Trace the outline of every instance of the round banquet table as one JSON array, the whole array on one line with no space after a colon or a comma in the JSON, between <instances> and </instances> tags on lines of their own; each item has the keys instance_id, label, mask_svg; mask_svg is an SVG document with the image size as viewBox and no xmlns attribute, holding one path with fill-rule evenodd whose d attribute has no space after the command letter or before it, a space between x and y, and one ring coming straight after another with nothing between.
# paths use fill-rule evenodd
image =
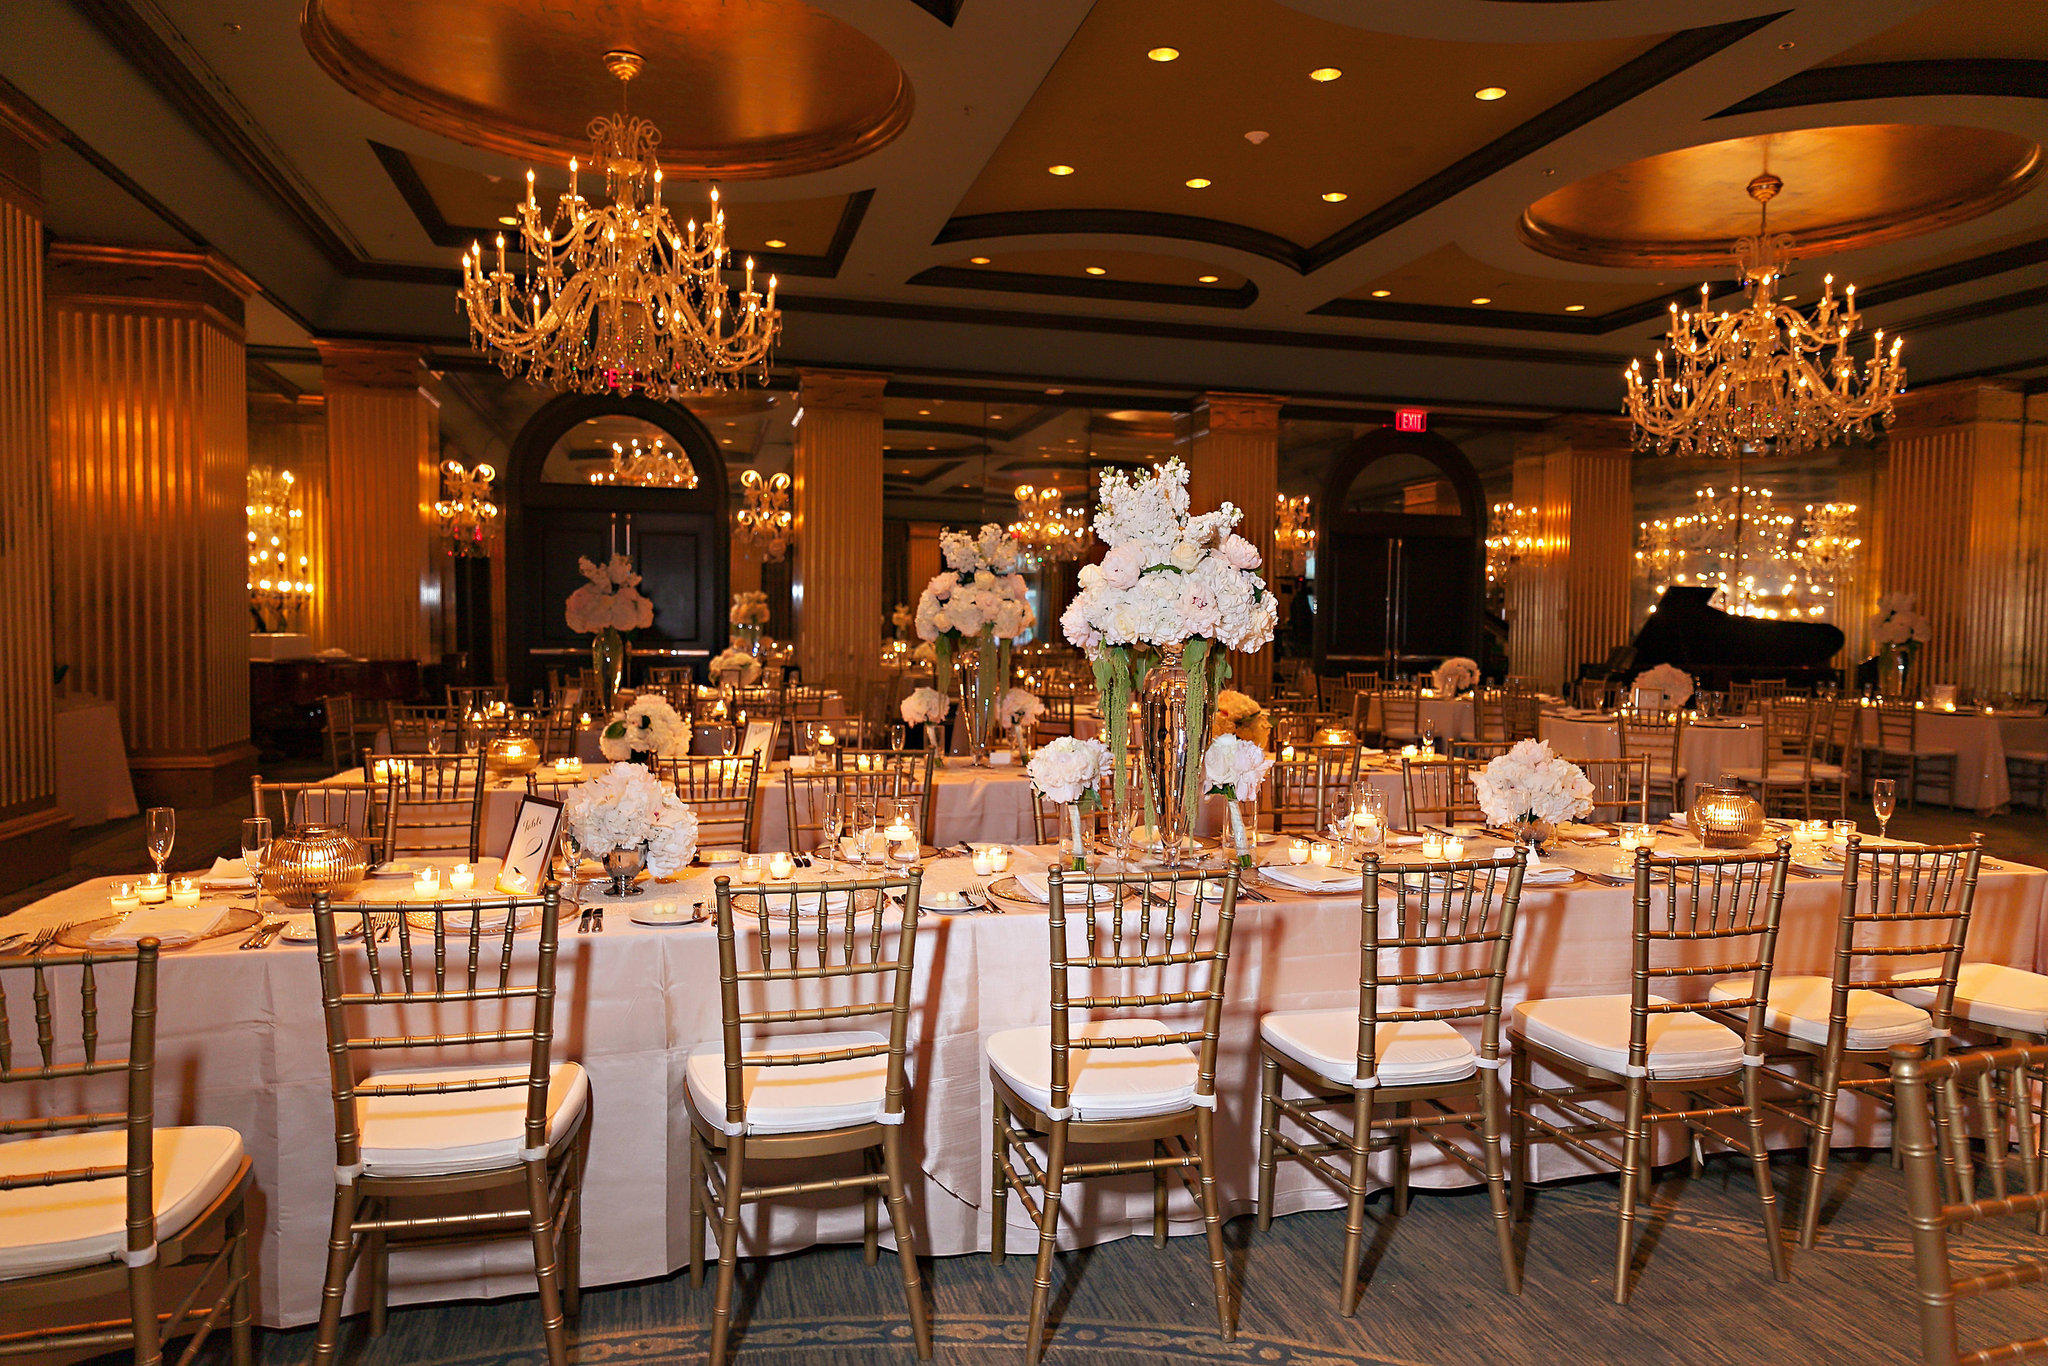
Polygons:
<instances>
[{"instance_id":1,"label":"round banquet table","mask_svg":"<svg viewBox=\"0 0 2048 1366\"><path fill-rule=\"evenodd\" d=\"M1931 707L1921 710L1916 731L1920 747L1954 751L1956 758L1954 806L1989 813L2005 806L2010 798L2005 756L2007 748L2040 750L2048 747L2048 721L2039 716L2013 715L1986 715L1972 710L1952 711ZM1877 715L1869 710L1861 719L1861 742L1874 747L1878 742Z\"/></svg>"},{"instance_id":2,"label":"round banquet table","mask_svg":"<svg viewBox=\"0 0 2048 1366\"><path fill-rule=\"evenodd\" d=\"M1454 697L1431 697L1420 699L1420 717L1431 724L1438 739L1469 739L1476 735L1473 699L1468 696ZM1376 733L1383 729L1379 696L1374 693L1367 709L1366 727Z\"/></svg>"},{"instance_id":3,"label":"round banquet table","mask_svg":"<svg viewBox=\"0 0 2048 1366\"><path fill-rule=\"evenodd\" d=\"M698 868L632 902L610 902L604 933L580 934L565 920L559 963L555 1053L588 1069L594 1101L582 1258L584 1284L603 1285L671 1275L686 1262L684 1064L692 1049L719 1038L718 952L712 924L646 927L630 920L631 909L712 899L711 873ZM314 948L285 941L250 954L234 935L165 954L160 973L156 1111L165 1122L229 1125L242 1133L262 1196L253 1203L258 1322L291 1327L316 1318L332 1189L332 1115ZM1044 911L1015 905L1002 914L926 915L918 930L906 1147L920 1171L911 1195L927 1253L965 1255L988 1247L990 1102L983 1048L991 1033L1049 1019L1048 921ZM1263 898L1239 903L1218 1060L1218 1184L1226 1218L1251 1211L1258 1099L1257 1017L1267 1010L1356 1007L1359 893L1296 895L1268 886ZM1628 991L1630 888L1581 882L1524 892L1505 1002ZM399 1303L532 1294L531 1258L521 1240L393 1251L390 1298ZM2048 876L2036 869L1989 864L1979 884L1967 957L2040 969ZM862 1237L859 1201L798 1201L746 1208L741 1251L749 1258ZM1778 963L1783 972L1825 972L1831 952L1838 883L1797 877L1787 887ZM1072 1247L1151 1230L1151 1180L1143 1175L1095 1181L1061 1236ZM48 897L8 918L10 931L102 913L106 887L96 880ZM1339 1194L1291 1163L1278 1173L1277 1212L1340 1206ZM128 969L110 965L100 972L102 1047L124 1047ZM1846 1147L1883 1141L1877 1115L1845 1106L1835 1140ZM1466 1185L1468 1176L1418 1145L1412 1178L1417 1185ZM945 858L927 865L927 886L958 889L974 881L967 859ZM1549 1146L1534 1153L1536 1179L1564 1177L1581 1169L1568 1151ZM1601 871L1615 860L1614 849L1566 849L1555 860ZM1170 1213L1176 1234L1200 1233L1195 1207L1176 1189ZM1018 1201L1009 1202L1011 1246L1030 1246L1031 1230ZM27 1037L29 1001L10 1000L17 1037ZM515 969L530 969L536 939L521 933ZM7 1088L0 1107L26 1104L25 1088ZM1795 1148L1803 1138L1780 1125L1772 1141ZM479 1017L441 1028L489 1028L495 1021ZM357 1277L349 1312L363 1308Z\"/></svg>"},{"instance_id":4,"label":"round banquet table","mask_svg":"<svg viewBox=\"0 0 2048 1366\"><path fill-rule=\"evenodd\" d=\"M1757 769L1762 763L1762 723L1755 718L1728 718L1715 721L1687 721L1680 741L1679 764L1688 777L1683 802L1689 804L1694 787L1715 781L1721 774L1744 768ZM1550 743L1557 754L1569 759L1608 759L1621 757L1614 717L1597 712L1545 711L1539 718L1538 737Z\"/></svg>"}]
</instances>

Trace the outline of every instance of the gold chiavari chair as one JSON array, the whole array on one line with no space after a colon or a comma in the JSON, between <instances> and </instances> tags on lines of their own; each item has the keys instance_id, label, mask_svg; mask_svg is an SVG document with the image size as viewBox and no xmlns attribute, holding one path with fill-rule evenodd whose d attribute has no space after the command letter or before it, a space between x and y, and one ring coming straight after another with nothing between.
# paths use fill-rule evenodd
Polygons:
<instances>
[{"instance_id":1,"label":"gold chiavari chair","mask_svg":"<svg viewBox=\"0 0 2048 1366\"><path fill-rule=\"evenodd\" d=\"M1046 709L1038 720L1037 727L1040 734L1047 737L1075 735L1077 699L1074 687L1070 683L1047 687L1040 697Z\"/></svg>"},{"instance_id":2,"label":"gold chiavari chair","mask_svg":"<svg viewBox=\"0 0 2048 1366\"><path fill-rule=\"evenodd\" d=\"M1890 1051L1900 1047L1923 1049L1936 1059L1946 1055L1951 1010L1972 910L1981 853L1981 834L1965 844L1862 848L1860 837L1851 835L1846 851L1831 975L1784 976L1772 982L1765 1016L1774 1080L1786 1090L1772 1112L1799 1125L1808 1135L1809 1157L1799 1242L1812 1248L1817 1234L1838 1097L1845 1091L1890 1101ZM1969 1155L1957 1097L1950 1095L1948 1113L1955 1116L1951 1190L1969 1188ZM1912 980L1925 1010L1893 995L1901 959L1920 960ZM1737 984L1716 983L1710 995L1739 989Z\"/></svg>"},{"instance_id":3,"label":"gold chiavari chair","mask_svg":"<svg viewBox=\"0 0 2048 1366\"><path fill-rule=\"evenodd\" d=\"M0 1310L10 1322L4 1353L65 1362L123 1347L139 1366L161 1362L166 1339L192 1332L178 1366L197 1360L213 1328L227 1324L235 1366L251 1365L250 1261L246 1201L252 1167L237 1131L215 1126L156 1127L154 1082L159 941L145 937L137 948L49 958L0 959L0 1021L30 1002L34 1026L33 1055L18 1060L15 1042L0 1030L0 1090L28 1098L0 1121L0 1212L10 1233L0 1259ZM122 967L133 967L125 1056L100 1037L100 994ZM189 1282L185 1298L166 1311L160 1301ZM110 1320L108 1308L125 1299L127 1320ZM23 985L10 1002L9 978ZM74 1305L51 1324L50 1312ZM68 1014L77 1003L76 1035Z\"/></svg>"},{"instance_id":4,"label":"gold chiavari chair","mask_svg":"<svg viewBox=\"0 0 2048 1366\"><path fill-rule=\"evenodd\" d=\"M649 666L645 672L646 685L648 689L661 691L667 694L671 689L692 687L694 680L694 669L689 666Z\"/></svg>"},{"instance_id":5,"label":"gold chiavari chair","mask_svg":"<svg viewBox=\"0 0 2048 1366\"><path fill-rule=\"evenodd\" d=\"M502 684L480 685L450 685L445 686L446 705L450 714L458 716L487 711L495 705L503 706L509 702L507 686Z\"/></svg>"},{"instance_id":6,"label":"gold chiavari chair","mask_svg":"<svg viewBox=\"0 0 2048 1366\"><path fill-rule=\"evenodd\" d=\"M1785 695L1787 691L1787 681L1783 679L1756 679L1744 681L1731 681L1729 688L1730 703L1738 714L1743 714L1769 700Z\"/></svg>"},{"instance_id":7,"label":"gold chiavari chair","mask_svg":"<svg viewBox=\"0 0 2048 1366\"><path fill-rule=\"evenodd\" d=\"M1420 828L1433 824L1446 827L1461 824L1482 824L1484 819L1471 778L1472 769L1465 761L1455 758L1429 760L1404 758L1400 761L1407 825Z\"/></svg>"},{"instance_id":8,"label":"gold chiavari chair","mask_svg":"<svg viewBox=\"0 0 2048 1366\"><path fill-rule=\"evenodd\" d=\"M1758 790L1767 814L1795 814L1802 818L1811 818L1815 762L1814 749L1815 705L1808 700L1780 695L1762 702L1762 767L1730 769L1731 775ZM1838 781L1841 770L1835 769L1834 776Z\"/></svg>"},{"instance_id":9,"label":"gold chiavari chair","mask_svg":"<svg viewBox=\"0 0 2048 1366\"><path fill-rule=\"evenodd\" d=\"M1998 1077L2026 1078L2048 1070L2048 1046L2034 1045L1931 1058L1904 1047L1893 1051L1890 1076L1895 1100L1896 1140L1906 1173L1908 1227L1914 1248L1915 1304L1919 1320L1921 1360L1929 1366L1948 1366L2038 1358L2044 1338L2038 1336L1962 1351L1957 1322L1957 1302L2048 1280L2048 1260L2014 1253L1992 1259L1974 1247L1968 1274L1958 1277L1951 1265L1949 1231L1954 1228L1985 1228L2002 1217L2034 1215L2037 1233L2048 1216L2048 1199L2031 1187L2026 1194L2008 1198L2002 1175L1993 1198L1951 1200L1945 1186L1946 1156L1932 1094L1948 1096L1967 1086L1983 1086ZM1986 1163L2002 1174L2005 1158L2003 1141L1986 1153ZM2022 1093L2013 1097L2016 1107L2025 1108L2031 1101ZM2022 1151L2022 1167L2032 1166L2032 1155Z\"/></svg>"},{"instance_id":10,"label":"gold chiavari chair","mask_svg":"<svg viewBox=\"0 0 2048 1366\"><path fill-rule=\"evenodd\" d=\"M1047 799L1032 785L1031 794L1034 833L1038 844L1056 844L1068 839L1063 806ZM1106 794L1095 806L1080 812L1084 836L1099 840L1111 840L1115 835L1113 805Z\"/></svg>"},{"instance_id":11,"label":"gold chiavari chair","mask_svg":"<svg viewBox=\"0 0 2048 1366\"><path fill-rule=\"evenodd\" d=\"M1520 675L1509 675L1505 680L1505 688L1509 693L1535 694L1539 691L1536 679L1532 676Z\"/></svg>"},{"instance_id":12,"label":"gold chiavari chair","mask_svg":"<svg viewBox=\"0 0 2048 1366\"><path fill-rule=\"evenodd\" d=\"M921 839L929 843L934 835L935 805L935 773L941 761L937 752L866 749L841 746L836 749L835 764L839 771L857 773L860 760L865 756L871 773L892 772L896 775L894 797L916 801Z\"/></svg>"},{"instance_id":13,"label":"gold chiavari chair","mask_svg":"<svg viewBox=\"0 0 2048 1366\"><path fill-rule=\"evenodd\" d=\"M1386 688L1379 693L1380 721L1379 731L1382 745L1393 746L1420 742L1423 728L1422 706L1424 702L1418 688Z\"/></svg>"},{"instance_id":14,"label":"gold chiavari chair","mask_svg":"<svg viewBox=\"0 0 2048 1366\"><path fill-rule=\"evenodd\" d=\"M325 737L328 761L335 772L346 767L365 744L373 740L380 723L376 717L365 715L351 694L338 694L322 698Z\"/></svg>"},{"instance_id":15,"label":"gold chiavari chair","mask_svg":"<svg viewBox=\"0 0 2048 1366\"><path fill-rule=\"evenodd\" d=\"M1863 776L1867 779L1886 777L1904 777L1900 792L1907 806L1916 806L1923 783L1933 786L1945 804L1954 805L1958 756L1955 750L1921 743L1917 737L1922 710L1910 701L1885 701L1875 705L1877 744L1863 747Z\"/></svg>"},{"instance_id":16,"label":"gold chiavari chair","mask_svg":"<svg viewBox=\"0 0 2048 1366\"><path fill-rule=\"evenodd\" d=\"M1604 710L1613 703L1613 685L1607 680L1595 678L1581 678L1575 682L1572 692L1573 705L1583 710Z\"/></svg>"},{"instance_id":17,"label":"gold chiavari chair","mask_svg":"<svg viewBox=\"0 0 2048 1366\"><path fill-rule=\"evenodd\" d=\"M306 825L334 825L363 840L380 840L385 803L385 785L372 782L267 782L259 775L252 779L252 815L270 819L276 835Z\"/></svg>"},{"instance_id":18,"label":"gold chiavari chair","mask_svg":"<svg viewBox=\"0 0 2048 1366\"><path fill-rule=\"evenodd\" d=\"M565 1323L579 1308L581 1187L588 1146L590 1083L580 1064L552 1060L559 925L559 887L550 881L540 896L414 905L395 918L395 939L380 940L381 925L370 906L334 908L325 892L315 894L313 912L334 1113L335 1191L330 1240L313 1361L322 1366L335 1360L346 1283L359 1260L368 1263L371 1333L381 1333L385 1323L388 1256L391 1246L526 1231L533 1248L544 1335L550 1366L566 1366L569 1348ZM435 1065L417 1070L379 1069L357 1076L358 1057L432 1056ZM514 943L522 924L538 918L531 967ZM452 1066L446 1058L468 1051L491 1061ZM343 965L339 936L346 931L359 939ZM440 1032L452 1011L469 1032ZM407 1218L403 1207L417 1200L426 1207Z\"/></svg>"},{"instance_id":19,"label":"gold chiavari chair","mask_svg":"<svg viewBox=\"0 0 2048 1366\"><path fill-rule=\"evenodd\" d=\"M699 821L699 848L738 848L747 853L757 852L756 823L761 767L755 756L731 757L694 756L656 762L656 776L670 783L679 797L691 806Z\"/></svg>"},{"instance_id":20,"label":"gold chiavari chair","mask_svg":"<svg viewBox=\"0 0 2048 1366\"><path fill-rule=\"evenodd\" d=\"M1334 802L1347 796L1359 773L1359 751L1356 745L1344 746L1313 746L1295 749L1290 757L1284 755L1274 761L1261 802L1260 819L1270 818L1272 831L1278 835L1293 832L1312 833L1324 827Z\"/></svg>"},{"instance_id":21,"label":"gold chiavari chair","mask_svg":"<svg viewBox=\"0 0 2048 1366\"><path fill-rule=\"evenodd\" d=\"M807 717L789 719L788 724L791 735L792 754L811 754L821 749L823 735L830 734L833 738L833 744L850 743L851 738L844 718Z\"/></svg>"},{"instance_id":22,"label":"gold chiavari chair","mask_svg":"<svg viewBox=\"0 0 2048 1366\"><path fill-rule=\"evenodd\" d=\"M1857 751L1856 729L1860 722L1861 707L1856 701L1837 697L1819 697L1814 700L1813 763L1809 787L1809 807L1824 815L1832 808L1833 819L1845 818L1847 794L1854 782L1853 767Z\"/></svg>"},{"instance_id":23,"label":"gold chiavari chair","mask_svg":"<svg viewBox=\"0 0 2048 1366\"><path fill-rule=\"evenodd\" d=\"M539 748L539 756L542 762L576 756L580 713L574 710L557 706L549 709L541 714L535 727Z\"/></svg>"},{"instance_id":24,"label":"gold chiavari chair","mask_svg":"<svg viewBox=\"0 0 2048 1366\"><path fill-rule=\"evenodd\" d=\"M1332 729L1345 730L1350 724L1349 715L1332 712L1302 712L1275 710L1270 713L1272 729L1272 742L1276 747L1293 746L1300 748L1315 744L1318 736ZM1358 731L1354 730L1353 735L1363 735Z\"/></svg>"},{"instance_id":25,"label":"gold chiavari chair","mask_svg":"<svg viewBox=\"0 0 2048 1366\"><path fill-rule=\"evenodd\" d=\"M1765 1001L1770 987L1791 844L1782 840L1774 853L1660 858L1640 849L1635 864L1631 990L1628 994L1527 1000L1512 1009L1512 1190L1518 1215L1526 1202L1532 1144L1562 1144L1584 1159L1621 1171L1621 1207L1614 1267L1614 1301L1628 1302L1636 1209L1647 1201L1657 1125L1680 1123L1698 1144L1712 1139L1749 1158L1757 1187L1766 1247L1775 1280L1790 1279L1763 1130L1764 1109L1759 1076L1764 1057ZM1735 988L1710 1000L1681 1000L1650 990L1653 980L1675 995L1712 976ZM1622 1101L1625 1115L1619 1120L1589 1108L1592 1100ZM1567 1079L1541 1087L1532 1080L1532 1062ZM1739 1116L1746 1130L1740 1139L1713 1125ZM1620 1138L1619 1159L1591 1140ZM1676 1105L1657 1100L1675 1089L1684 1097ZM1713 1016L1737 1017L1742 1035ZM1539 1109L1562 1114L1563 1124L1542 1117ZM1729 1093L1738 1073L1740 1098Z\"/></svg>"},{"instance_id":26,"label":"gold chiavari chair","mask_svg":"<svg viewBox=\"0 0 2048 1366\"><path fill-rule=\"evenodd\" d=\"M1359 997L1355 1008L1265 1013L1260 1020L1261 1110L1259 1149L1258 1227L1270 1228L1277 1161L1299 1161L1348 1194L1346 1237L1338 1304L1345 1317L1356 1315L1369 1161L1377 1151L1395 1150L1394 1213L1406 1213L1410 1149L1418 1132L1450 1161L1488 1186L1503 1272L1509 1291L1520 1294L1521 1278L1504 1179L1501 1142L1506 1121L1499 1077L1502 995L1525 864L1516 853L1441 864L1426 875L1402 878L1389 903L1382 904L1381 857L1369 853L1362 871ZM1445 1137L1456 1130L1479 1138L1478 1163ZM1301 1099L1281 1095L1282 1074L1309 1092ZM1279 1131L1283 1116L1308 1133L1305 1143ZM1477 1050L1452 1021L1476 1023L1480 1040ZM1446 996L1462 986L1477 998L1454 1004ZM1427 990L1427 1005L1415 1004L1417 988ZM1348 1109L1348 1130L1335 1120Z\"/></svg>"},{"instance_id":27,"label":"gold chiavari chair","mask_svg":"<svg viewBox=\"0 0 2048 1366\"><path fill-rule=\"evenodd\" d=\"M472 753L432 756L408 756L404 763L391 765L387 771L385 811L382 820L384 861L399 857L459 853L471 863L480 857L483 786L483 755Z\"/></svg>"},{"instance_id":28,"label":"gold chiavari chair","mask_svg":"<svg viewBox=\"0 0 2048 1366\"><path fill-rule=\"evenodd\" d=\"M1511 741L1539 738L1542 699L1532 691L1528 692L1510 692L1506 702L1507 738Z\"/></svg>"},{"instance_id":29,"label":"gold chiavari chair","mask_svg":"<svg viewBox=\"0 0 2048 1366\"><path fill-rule=\"evenodd\" d=\"M1688 774L1679 761L1685 722L1680 715L1664 720L1650 720L1629 711L1616 717L1615 724L1620 758L1646 758L1649 763L1650 797L1654 800L1662 800L1674 809L1683 807Z\"/></svg>"},{"instance_id":30,"label":"gold chiavari chair","mask_svg":"<svg viewBox=\"0 0 2048 1366\"><path fill-rule=\"evenodd\" d=\"M1631 759L1575 760L1593 787L1591 816L1595 820L1642 824L1649 823L1649 760L1645 755Z\"/></svg>"},{"instance_id":31,"label":"gold chiavari chair","mask_svg":"<svg viewBox=\"0 0 2048 1366\"><path fill-rule=\"evenodd\" d=\"M1215 1062L1239 880L1235 867L1222 874L1080 875L1055 868L1048 872L1052 1023L997 1032L985 1044L994 1095L991 1254L998 1265L1005 1259L1008 1196L1014 1192L1039 1230L1026 1351L1032 1366L1043 1356L1059 1215L1066 1184L1099 1176L1149 1171L1154 1179L1154 1243L1164 1245L1167 1229L1167 1176L1177 1173L1203 1214L1221 1336L1229 1341L1235 1334L1215 1183ZM1149 1143L1152 1154L1082 1162L1070 1160L1071 1147ZM1099 1013L1163 1008L1179 1016L1171 1022L1125 1014L1096 1018ZM1047 1149L1042 1163L1031 1150L1041 1140ZM1204 920L1212 906L1216 912L1205 938ZM1184 1017L1198 1008L1199 1023Z\"/></svg>"},{"instance_id":32,"label":"gold chiavari chair","mask_svg":"<svg viewBox=\"0 0 2048 1366\"><path fill-rule=\"evenodd\" d=\"M889 754L887 763L864 772L854 769L827 769L784 774L786 822L791 853L804 853L820 848L827 797L837 796L842 800L913 801L926 825L920 830L920 841L929 841L930 828L922 795L911 790L917 781L916 773L931 761L926 751Z\"/></svg>"},{"instance_id":33,"label":"gold chiavari chair","mask_svg":"<svg viewBox=\"0 0 2048 1366\"><path fill-rule=\"evenodd\" d=\"M1505 740L1509 739L1508 716L1508 693L1503 689L1481 688L1473 693L1475 738L1482 740Z\"/></svg>"},{"instance_id":34,"label":"gold chiavari chair","mask_svg":"<svg viewBox=\"0 0 2048 1366\"><path fill-rule=\"evenodd\" d=\"M1447 742L1447 751L1451 757L1465 761L1471 768L1480 768L1492 759L1510 752L1517 741L1503 740L1453 739Z\"/></svg>"},{"instance_id":35,"label":"gold chiavari chair","mask_svg":"<svg viewBox=\"0 0 2048 1366\"><path fill-rule=\"evenodd\" d=\"M902 877L777 887L734 887L725 875L715 880L722 1030L719 1044L692 1051L684 1071L691 1129L688 1220L690 1283L701 1286L706 1223L717 1224L718 1270L710 1352L711 1366L722 1366L727 1356L741 1210L746 1203L858 1190L864 1204L866 1261L878 1260L877 1195L887 1199L917 1356L929 1360L931 1343L909 1203L901 1136L909 1093L906 1072L921 874L913 870ZM862 1172L783 1185L748 1186L746 1169L754 1161L803 1161L847 1153L863 1154ZM888 1016L888 1033L830 1028L828 1022ZM778 1027L821 1025L825 1032L777 1033Z\"/></svg>"},{"instance_id":36,"label":"gold chiavari chair","mask_svg":"<svg viewBox=\"0 0 2048 1366\"><path fill-rule=\"evenodd\" d=\"M396 754L428 754L435 737L451 737L453 732L451 713L443 707L387 703L385 725L390 752Z\"/></svg>"}]
</instances>

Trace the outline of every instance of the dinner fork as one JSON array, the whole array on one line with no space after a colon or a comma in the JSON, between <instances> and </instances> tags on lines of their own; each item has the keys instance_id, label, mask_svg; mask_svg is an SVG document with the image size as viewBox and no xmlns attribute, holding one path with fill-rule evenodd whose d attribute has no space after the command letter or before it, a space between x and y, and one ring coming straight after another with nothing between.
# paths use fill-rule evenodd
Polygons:
<instances>
[{"instance_id":1,"label":"dinner fork","mask_svg":"<svg viewBox=\"0 0 2048 1366\"><path fill-rule=\"evenodd\" d=\"M25 956L33 958L42 956L56 941L58 937L72 929L77 922L67 921L56 926L47 928L32 945Z\"/></svg>"}]
</instances>

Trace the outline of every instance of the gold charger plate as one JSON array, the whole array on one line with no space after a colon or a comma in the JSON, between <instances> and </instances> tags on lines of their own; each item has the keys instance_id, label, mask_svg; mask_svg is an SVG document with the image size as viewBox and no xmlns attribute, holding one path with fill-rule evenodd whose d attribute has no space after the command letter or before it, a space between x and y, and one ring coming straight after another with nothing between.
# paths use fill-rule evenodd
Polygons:
<instances>
[{"instance_id":1,"label":"gold charger plate","mask_svg":"<svg viewBox=\"0 0 2048 1366\"><path fill-rule=\"evenodd\" d=\"M91 937L105 927L118 921L120 916L111 915L71 925L55 936L55 945L84 952L124 952L132 950L132 946L97 942ZM161 953L177 952L209 939L248 932L261 923L263 917L256 909L244 907L231 907L214 930L198 938L175 945L162 945Z\"/></svg>"}]
</instances>

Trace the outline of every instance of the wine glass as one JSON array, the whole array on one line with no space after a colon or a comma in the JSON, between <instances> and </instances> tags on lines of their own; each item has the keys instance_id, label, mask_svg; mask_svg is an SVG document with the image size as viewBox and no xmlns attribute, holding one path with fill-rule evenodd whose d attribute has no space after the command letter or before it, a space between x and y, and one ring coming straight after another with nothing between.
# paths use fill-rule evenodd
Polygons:
<instances>
[{"instance_id":1,"label":"wine glass","mask_svg":"<svg viewBox=\"0 0 2048 1366\"><path fill-rule=\"evenodd\" d=\"M1424 716L1420 721L1420 752L1425 755L1433 755L1435 751L1435 732L1433 720Z\"/></svg>"},{"instance_id":2,"label":"wine glass","mask_svg":"<svg viewBox=\"0 0 2048 1366\"><path fill-rule=\"evenodd\" d=\"M835 863L846 821L846 806L852 799L838 792L825 792L822 798L823 806L820 818L820 840L818 848L823 853L828 865Z\"/></svg>"},{"instance_id":3,"label":"wine glass","mask_svg":"<svg viewBox=\"0 0 2048 1366\"><path fill-rule=\"evenodd\" d=\"M565 821L560 837L559 850L561 879L573 902L578 900L577 893L581 887L580 871L585 854L582 843L573 829Z\"/></svg>"},{"instance_id":4,"label":"wine glass","mask_svg":"<svg viewBox=\"0 0 2048 1366\"><path fill-rule=\"evenodd\" d=\"M443 726L438 723L429 723L427 729L426 740L429 756L439 756L442 752L445 741L445 732Z\"/></svg>"},{"instance_id":5,"label":"wine glass","mask_svg":"<svg viewBox=\"0 0 2048 1366\"><path fill-rule=\"evenodd\" d=\"M891 724L889 734L889 742L892 752L901 752L905 747L907 736L907 727L905 723L899 721Z\"/></svg>"},{"instance_id":6,"label":"wine glass","mask_svg":"<svg viewBox=\"0 0 2048 1366\"><path fill-rule=\"evenodd\" d=\"M172 850L175 837L175 809L170 807L150 807L146 813L146 842L148 852L155 862L159 880L163 879L168 858Z\"/></svg>"},{"instance_id":7,"label":"wine glass","mask_svg":"<svg viewBox=\"0 0 2048 1366\"><path fill-rule=\"evenodd\" d=\"M250 895L260 901L261 891L262 862L267 855L272 839L272 824L268 817L244 818L241 823L240 847L242 858L255 886Z\"/></svg>"},{"instance_id":8,"label":"wine glass","mask_svg":"<svg viewBox=\"0 0 2048 1366\"><path fill-rule=\"evenodd\" d=\"M1887 778L1874 780L1872 791L1872 804L1875 815L1880 825L1880 837L1885 839L1889 821L1895 809L1896 799L1896 780Z\"/></svg>"}]
</instances>

